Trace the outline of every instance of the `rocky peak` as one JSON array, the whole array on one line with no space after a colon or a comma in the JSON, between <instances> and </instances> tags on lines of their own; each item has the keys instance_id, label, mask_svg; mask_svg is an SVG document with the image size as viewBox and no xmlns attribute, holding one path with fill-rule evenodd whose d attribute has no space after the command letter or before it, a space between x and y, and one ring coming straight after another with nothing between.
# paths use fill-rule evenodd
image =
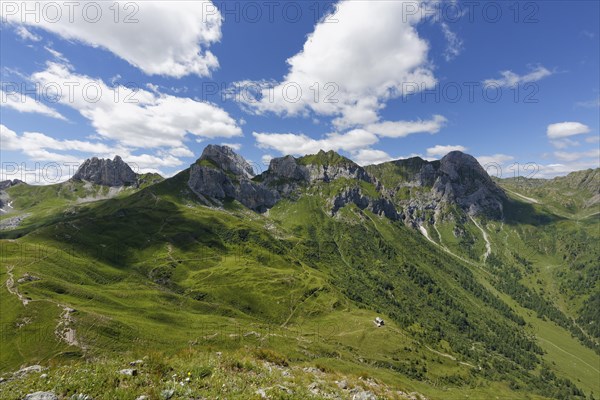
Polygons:
<instances>
[{"instance_id":1,"label":"rocky peak","mask_svg":"<svg viewBox=\"0 0 600 400\"><path fill-rule=\"evenodd\" d=\"M103 186L116 187L136 185L139 176L132 170L128 164L123 161L121 157L117 155L113 160L107 159L99 159L95 157L88 159L79 167L77 171L71 179L73 180L86 181Z\"/></svg>"},{"instance_id":2,"label":"rocky peak","mask_svg":"<svg viewBox=\"0 0 600 400\"><path fill-rule=\"evenodd\" d=\"M261 212L273 206L279 199L278 192L261 183L252 180L254 175L252 167L245 159L226 146L209 145L204 150L200 159L190 167L188 187L203 200L209 203L214 202L219 203L227 199L234 199L251 209Z\"/></svg>"},{"instance_id":3,"label":"rocky peak","mask_svg":"<svg viewBox=\"0 0 600 400\"><path fill-rule=\"evenodd\" d=\"M288 155L280 158L274 158L270 161L269 170L270 175L280 178L298 181L308 181L310 176L308 169L305 165L300 165L293 156Z\"/></svg>"},{"instance_id":4,"label":"rocky peak","mask_svg":"<svg viewBox=\"0 0 600 400\"><path fill-rule=\"evenodd\" d=\"M367 167L368 171L376 178L383 182L385 194L392 198L397 206L406 211L408 222L413 223L411 214L418 215L416 211L435 210L437 216L449 204L456 204L467 213L471 215L484 215L491 218L502 218L503 204L507 199L505 194L492 180L474 157L458 151L454 151L449 153L440 160L434 161L427 161L416 157L409 159L392 161L387 163Z\"/></svg>"},{"instance_id":5,"label":"rocky peak","mask_svg":"<svg viewBox=\"0 0 600 400\"><path fill-rule=\"evenodd\" d=\"M504 191L496 185L474 157L458 151L454 151L449 153L441 159L437 176L433 189L441 199L450 202L455 202L472 214L485 214L492 217L501 217L503 202L507 199Z\"/></svg>"},{"instance_id":6,"label":"rocky peak","mask_svg":"<svg viewBox=\"0 0 600 400\"><path fill-rule=\"evenodd\" d=\"M454 181L461 180L466 181L474 179L482 180L491 183L491 179L475 158L472 156L459 151L452 151L443 157L440 161L440 165L439 170L448 175L450 179Z\"/></svg>"},{"instance_id":7,"label":"rocky peak","mask_svg":"<svg viewBox=\"0 0 600 400\"><path fill-rule=\"evenodd\" d=\"M233 149L227 146L212 145L208 145L204 150L198 162L203 165L202 161L206 161L215 167L242 177L250 179L254 176L254 172L252 166L241 156L235 153Z\"/></svg>"},{"instance_id":8,"label":"rocky peak","mask_svg":"<svg viewBox=\"0 0 600 400\"><path fill-rule=\"evenodd\" d=\"M0 190L5 190L11 187L21 184L25 184L26 183L18 179L12 179L14 180L9 180L1 181L0 184Z\"/></svg>"},{"instance_id":9,"label":"rocky peak","mask_svg":"<svg viewBox=\"0 0 600 400\"><path fill-rule=\"evenodd\" d=\"M318 181L329 182L339 178L357 179L372 183L372 179L364 169L351 160L333 151L326 152L321 149L317 154L304 156L297 160L300 164L306 166L309 172L309 180L312 182Z\"/></svg>"}]
</instances>

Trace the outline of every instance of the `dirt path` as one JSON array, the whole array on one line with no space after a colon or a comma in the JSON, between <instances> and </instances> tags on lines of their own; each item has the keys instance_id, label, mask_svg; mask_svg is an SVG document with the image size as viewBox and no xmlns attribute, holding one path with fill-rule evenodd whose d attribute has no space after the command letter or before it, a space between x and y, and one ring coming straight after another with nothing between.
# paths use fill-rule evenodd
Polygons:
<instances>
[{"instance_id":1,"label":"dirt path","mask_svg":"<svg viewBox=\"0 0 600 400\"><path fill-rule=\"evenodd\" d=\"M54 332L58 339L65 342L70 345L76 346L83 350L87 350L77 339L76 334L76 330L70 326L74 321L70 314L75 311L72 308L49 299L36 300L39 301L45 301L54 304L63 309ZM31 302L34 301L26 298L19 292L15 284L14 276L13 272L14 266L10 264L7 268L8 279L6 281L7 290L12 294L18 297L25 307Z\"/></svg>"},{"instance_id":2,"label":"dirt path","mask_svg":"<svg viewBox=\"0 0 600 400\"><path fill-rule=\"evenodd\" d=\"M6 286L8 291L12 294L18 297L18 298L22 303L26 307L30 301L30 300L24 297L18 290L15 284L14 276L13 271L14 267L15 266L11 265L7 267L7 273L9 277L6 281Z\"/></svg>"},{"instance_id":3,"label":"dirt path","mask_svg":"<svg viewBox=\"0 0 600 400\"><path fill-rule=\"evenodd\" d=\"M456 361L460 364L468 366L473 368L477 368L477 367L469 363L461 361L458 361L457 358L449 354L440 352L429 347L430 346L425 345L426 348L430 351L434 353L443 357L448 358L454 361Z\"/></svg>"},{"instance_id":4,"label":"dirt path","mask_svg":"<svg viewBox=\"0 0 600 400\"><path fill-rule=\"evenodd\" d=\"M513 191L506 189L505 190L525 200L530 203L536 204L540 204L541 203L537 200L533 198L528 197Z\"/></svg>"},{"instance_id":5,"label":"dirt path","mask_svg":"<svg viewBox=\"0 0 600 400\"><path fill-rule=\"evenodd\" d=\"M543 341L549 344L563 352L578 360L593 370L598 373L600 373L600 370L589 364L580 358L573 354L567 351L550 341L544 338L537 336L538 339Z\"/></svg>"}]
</instances>

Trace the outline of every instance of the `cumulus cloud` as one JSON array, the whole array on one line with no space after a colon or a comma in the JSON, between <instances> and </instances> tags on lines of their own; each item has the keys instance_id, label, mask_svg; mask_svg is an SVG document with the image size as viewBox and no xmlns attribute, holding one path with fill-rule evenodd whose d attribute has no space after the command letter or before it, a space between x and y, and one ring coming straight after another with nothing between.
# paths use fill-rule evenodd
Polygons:
<instances>
[{"instance_id":1,"label":"cumulus cloud","mask_svg":"<svg viewBox=\"0 0 600 400\"><path fill-rule=\"evenodd\" d=\"M16 8L2 7L2 18L12 24L31 26L48 31L70 41L76 41L91 46L106 49L147 74L169 76L177 78L192 74L206 76L219 65L217 59L208 48L221 39L221 15L215 6L208 0L170 2L154 1L130 2L123 1L93 2L93 6L72 2L57 2L37 1L27 3L27 10L38 10L38 19L34 14L25 14L25 3L15 3ZM41 14L48 3L53 3L58 12Z\"/></svg>"},{"instance_id":2,"label":"cumulus cloud","mask_svg":"<svg viewBox=\"0 0 600 400\"><path fill-rule=\"evenodd\" d=\"M182 156L193 155L190 151L184 148L172 149L168 151L159 151L159 154L133 154L130 148L118 145L110 145L106 143L76 140L59 140L39 132L24 132L20 135L0 123L0 139L3 151L20 151L35 163L60 163L69 170L70 174L87 158L94 156L102 158L113 158L118 154L137 172L156 172L161 173L160 168L170 168L182 165L182 161L175 154L179 154ZM36 183L54 183L46 180ZM67 180L70 176L62 177L59 180ZM63 173L67 173L66 169Z\"/></svg>"},{"instance_id":3,"label":"cumulus cloud","mask_svg":"<svg viewBox=\"0 0 600 400\"><path fill-rule=\"evenodd\" d=\"M449 152L456 151L466 152L467 148L461 145L437 145L427 149L427 155L430 157L442 157L449 153Z\"/></svg>"},{"instance_id":4,"label":"cumulus cloud","mask_svg":"<svg viewBox=\"0 0 600 400\"><path fill-rule=\"evenodd\" d=\"M184 146L180 146L178 147L172 148L167 151L167 153L173 156L178 157L192 157L195 155L194 154L191 150Z\"/></svg>"},{"instance_id":5,"label":"cumulus cloud","mask_svg":"<svg viewBox=\"0 0 600 400\"><path fill-rule=\"evenodd\" d=\"M268 166L270 162L274 157L270 154L266 154L261 157L261 159L262 163L267 166Z\"/></svg>"},{"instance_id":6,"label":"cumulus cloud","mask_svg":"<svg viewBox=\"0 0 600 400\"><path fill-rule=\"evenodd\" d=\"M581 144L577 141L566 138L565 139L555 140L551 140L550 142L555 148L560 149L564 149L566 148L580 145Z\"/></svg>"},{"instance_id":7,"label":"cumulus cloud","mask_svg":"<svg viewBox=\"0 0 600 400\"><path fill-rule=\"evenodd\" d=\"M377 136L370 132L360 129L355 129L343 134L333 133L328 134L322 139L315 139L303 134L283 133L265 133L253 132L253 135L259 147L266 149L272 149L278 151L284 155L303 155L316 153L320 150L329 151L329 150L340 151L355 151L370 146L378 141Z\"/></svg>"},{"instance_id":8,"label":"cumulus cloud","mask_svg":"<svg viewBox=\"0 0 600 400\"><path fill-rule=\"evenodd\" d=\"M591 168L598 168L599 166L598 160L584 160L582 161L577 161L565 163L556 163L543 165L539 165L539 169L535 176L537 178L553 178L553 177L565 175L572 172L577 171L583 170Z\"/></svg>"},{"instance_id":9,"label":"cumulus cloud","mask_svg":"<svg viewBox=\"0 0 600 400\"><path fill-rule=\"evenodd\" d=\"M587 158L593 158L600 159L600 148L596 148L591 150L580 152L570 152L558 151L554 152L554 156L561 161L576 161L581 160Z\"/></svg>"},{"instance_id":10,"label":"cumulus cloud","mask_svg":"<svg viewBox=\"0 0 600 400\"><path fill-rule=\"evenodd\" d=\"M354 161L358 164L362 166L375 164L379 164L385 162L394 160L394 158L384 151L380 150L372 149L362 149L355 152L352 157Z\"/></svg>"},{"instance_id":11,"label":"cumulus cloud","mask_svg":"<svg viewBox=\"0 0 600 400\"><path fill-rule=\"evenodd\" d=\"M538 81L548 76L552 75L552 71L540 65L530 69L532 70L529 73L522 75L517 74L509 70L502 71L500 72L501 78L483 80L484 85L487 86L514 87L512 86Z\"/></svg>"},{"instance_id":12,"label":"cumulus cloud","mask_svg":"<svg viewBox=\"0 0 600 400\"><path fill-rule=\"evenodd\" d=\"M0 88L0 103L4 107L10 108L22 113L36 113L62 120L67 120L64 116L54 109L44 104L37 99L18 93L19 90L14 90L10 87L8 92Z\"/></svg>"},{"instance_id":13,"label":"cumulus cloud","mask_svg":"<svg viewBox=\"0 0 600 400\"><path fill-rule=\"evenodd\" d=\"M407 136L416 133L429 133L433 134L438 132L444 126L448 119L440 115L434 115L432 119L428 120L406 121L386 121L367 125L366 128L376 134L385 137L398 138Z\"/></svg>"},{"instance_id":14,"label":"cumulus cloud","mask_svg":"<svg viewBox=\"0 0 600 400\"><path fill-rule=\"evenodd\" d=\"M221 143L221 145L230 147L231 148L236 151L238 151L242 148L242 144L240 143Z\"/></svg>"},{"instance_id":15,"label":"cumulus cloud","mask_svg":"<svg viewBox=\"0 0 600 400\"><path fill-rule=\"evenodd\" d=\"M559 139L581 134L585 134L590 132L590 128L586 125L579 122L562 122L548 125L547 130L547 137L550 139Z\"/></svg>"},{"instance_id":16,"label":"cumulus cloud","mask_svg":"<svg viewBox=\"0 0 600 400\"><path fill-rule=\"evenodd\" d=\"M254 132L253 135L259 148L273 149L283 154L300 155L313 154L321 150L345 151L351 153L360 165L387 161L392 158L381 150L372 149L371 146L379 142L381 137L394 138L404 137L412 134L425 132L433 134L438 132L446 122L445 118L439 115L435 115L429 120L403 121L386 121L368 125L363 128L358 128L342 133L332 132L319 139L314 139L304 134L286 133L264 133Z\"/></svg>"},{"instance_id":17,"label":"cumulus cloud","mask_svg":"<svg viewBox=\"0 0 600 400\"><path fill-rule=\"evenodd\" d=\"M56 158L46 158L47 154L42 151L47 149L65 151L74 151L97 154L111 154L115 149L103 143L74 140L58 140L39 132L24 132L21 136L4 125L0 125L0 134L3 150L15 150L22 151L33 159L41 161L56 161ZM71 157L70 160L77 160L77 157Z\"/></svg>"},{"instance_id":18,"label":"cumulus cloud","mask_svg":"<svg viewBox=\"0 0 600 400\"><path fill-rule=\"evenodd\" d=\"M137 90L123 86L110 87L102 80L75 73L70 65L49 61L45 70L32 75L31 80L42 88L54 88L54 96L59 102L76 110L90 122L101 137L115 140L121 144L132 148L181 147L185 136L189 133L200 138L233 137L242 135L241 129L237 126L236 122L227 112L213 104L198 101L188 98L162 94L141 89Z\"/></svg>"},{"instance_id":19,"label":"cumulus cloud","mask_svg":"<svg viewBox=\"0 0 600 400\"><path fill-rule=\"evenodd\" d=\"M515 159L514 157L509 155L503 154L496 154L488 156L481 156L475 157L481 165L485 167L487 165L497 165L501 166Z\"/></svg>"},{"instance_id":20,"label":"cumulus cloud","mask_svg":"<svg viewBox=\"0 0 600 400\"><path fill-rule=\"evenodd\" d=\"M404 1L359 1L343 0L338 3L335 15L336 23L331 23L326 18L319 22L307 39L301 51L286 61L290 67L284 79L273 87L258 89L259 95L250 101L239 100L256 113L272 112L282 115L301 115L310 111L320 115L336 117L333 123L339 130L378 122L378 113L388 99L399 97L403 94L407 82L416 84L421 88L432 87L436 82L427 56L429 48L427 41L419 37L415 27L424 15L418 12L413 15L406 15Z\"/></svg>"}]
</instances>

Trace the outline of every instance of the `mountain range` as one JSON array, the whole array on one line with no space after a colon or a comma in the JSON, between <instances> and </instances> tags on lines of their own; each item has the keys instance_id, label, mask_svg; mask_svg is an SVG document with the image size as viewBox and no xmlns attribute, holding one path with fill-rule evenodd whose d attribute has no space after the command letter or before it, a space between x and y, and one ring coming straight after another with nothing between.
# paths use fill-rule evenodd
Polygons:
<instances>
[{"instance_id":1,"label":"mountain range","mask_svg":"<svg viewBox=\"0 0 600 400\"><path fill-rule=\"evenodd\" d=\"M0 244L2 252L2 336L0 397L20 399L30 392L45 391L66 398L204 398L227 394L227 398L295 398L506 399L584 399L600 393L598 357L600 353L599 222L600 170L581 171L550 180L491 178L474 157L455 150L436 162L413 158L363 167L332 151L301 157L272 158L268 169L257 175L249 163L227 146L209 145L189 168L166 180L155 174L137 174L120 158L87 160L67 182L39 187L18 181L0 182ZM13 372L39 363L39 369Z\"/></svg>"}]
</instances>

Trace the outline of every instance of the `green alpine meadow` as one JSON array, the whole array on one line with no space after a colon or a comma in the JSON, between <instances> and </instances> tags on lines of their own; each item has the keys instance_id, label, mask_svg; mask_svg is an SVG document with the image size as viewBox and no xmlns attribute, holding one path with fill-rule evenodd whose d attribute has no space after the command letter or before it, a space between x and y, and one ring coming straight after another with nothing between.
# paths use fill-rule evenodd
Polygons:
<instances>
[{"instance_id":1,"label":"green alpine meadow","mask_svg":"<svg viewBox=\"0 0 600 400\"><path fill-rule=\"evenodd\" d=\"M197 161L172 177L135 173L123 159L87 159L67 182L35 186L14 179L0 183L0 398L8 400L35 399L146 400L157 399L506 399L592 399L600 397L600 169L587 169L552 179L492 178L473 156L454 150L435 162L413 157L363 167L334 151L271 159L268 169L260 173L230 147L208 144Z\"/></svg>"}]
</instances>

